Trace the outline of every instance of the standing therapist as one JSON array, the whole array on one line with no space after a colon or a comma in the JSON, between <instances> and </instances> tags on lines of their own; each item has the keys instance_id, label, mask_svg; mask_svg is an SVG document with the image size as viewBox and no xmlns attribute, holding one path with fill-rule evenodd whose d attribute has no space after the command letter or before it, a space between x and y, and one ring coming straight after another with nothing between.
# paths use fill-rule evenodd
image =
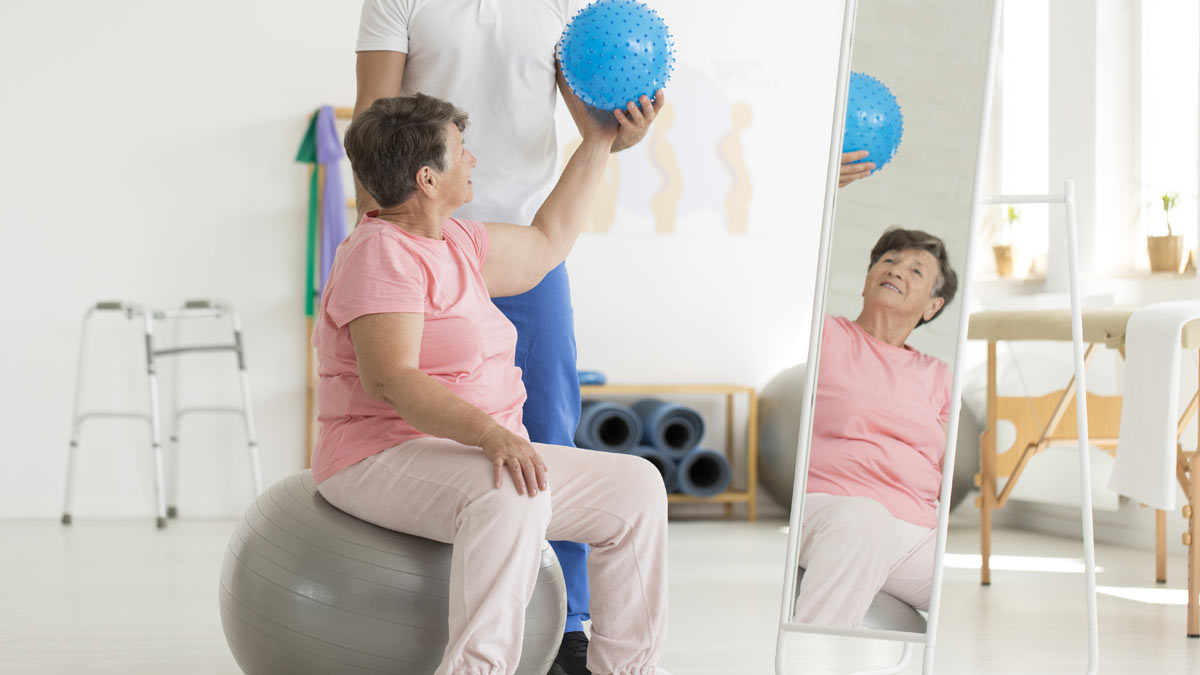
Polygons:
<instances>
[{"instance_id":1,"label":"standing therapist","mask_svg":"<svg viewBox=\"0 0 1200 675\"><path fill-rule=\"evenodd\" d=\"M554 115L559 92L568 86L556 70L554 50L569 19L586 3L581 0L364 0L357 46L357 92L355 118L379 98L423 93L450 100L472 113L466 141L480 161L473 174L474 199L454 213L456 217L487 222L529 224L553 186L557 157ZM580 410L573 318L566 264L557 265L533 290L493 301L517 328L516 365L521 369L527 396L523 411L525 425L533 442L572 447ZM560 562L567 586L568 612L563 643L551 673L586 675L587 640L582 623L590 618L586 543L551 542ZM627 111L613 111L621 127L612 148L614 152L637 144L665 100L661 90L653 102L642 96L640 109L631 101ZM377 207L361 187L356 191L359 215ZM568 105L578 127L582 112Z\"/></svg>"}]
</instances>

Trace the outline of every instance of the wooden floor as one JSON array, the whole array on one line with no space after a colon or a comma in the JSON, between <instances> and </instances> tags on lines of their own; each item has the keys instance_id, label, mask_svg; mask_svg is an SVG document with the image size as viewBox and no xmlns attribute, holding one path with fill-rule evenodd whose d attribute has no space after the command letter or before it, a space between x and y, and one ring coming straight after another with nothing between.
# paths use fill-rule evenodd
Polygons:
<instances>
[{"instance_id":1,"label":"wooden floor","mask_svg":"<svg viewBox=\"0 0 1200 675\"><path fill-rule=\"evenodd\" d=\"M99 674L236 675L239 671L226 647L217 612L217 572L234 521L179 521L166 531L156 531L150 518L136 521L80 520L68 529L51 521L0 521L0 674ZM994 559L992 587L979 587L974 527L952 527L936 668L937 673L1083 673L1086 663L1084 587L1078 542L1014 531L996 531L995 550L1006 557ZM671 604L670 633L661 666L675 675L766 675L772 673L785 541L781 522L675 521L670 528ZM1184 637L1183 557L1171 557L1167 586L1153 584L1153 559L1149 552L1100 545L1097 556L1100 566L1101 673L1200 674L1200 640ZM789 673L840 672L891 664L899 653L897 644L804 636L789 637ZM908 672L920 672L919 655Z\"/></svg>"}]
</instances>

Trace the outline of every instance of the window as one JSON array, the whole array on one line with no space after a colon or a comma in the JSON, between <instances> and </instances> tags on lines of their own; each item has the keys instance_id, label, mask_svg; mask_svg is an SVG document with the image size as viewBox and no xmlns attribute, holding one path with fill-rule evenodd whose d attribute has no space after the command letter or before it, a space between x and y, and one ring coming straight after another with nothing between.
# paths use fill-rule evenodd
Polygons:
<instances>
[{"instance_id":1,"label":"window","mask_svg":"<svg viewBox=\"0 0 1200 675\"><path fill-rule=\"evenodd\" d=\"M1145 235L1166 235L1166 221L1161 198L1163 194L1178 194L1178 200L1169 217L1173 233L1184 235L1186 248L1195 249L1198 231L1197 208L1197 193L1200 188L1200 113L1200 4L1193 0L1143 0L1141 18L1141 169L1142 223Z\"/></svg>"}]
</instances>

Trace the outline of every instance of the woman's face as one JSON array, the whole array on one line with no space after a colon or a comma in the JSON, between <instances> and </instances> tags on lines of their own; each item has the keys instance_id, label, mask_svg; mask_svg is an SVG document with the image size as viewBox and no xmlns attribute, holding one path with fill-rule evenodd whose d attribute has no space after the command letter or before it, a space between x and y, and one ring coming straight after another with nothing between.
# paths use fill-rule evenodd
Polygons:
<instances>
[{"instance_id":1,"label":"woman's face","mask_svg":"<svg viewBox=\"0 0 1200 675\"><path fill-rule=\"evenodd\" d=\"M462 134L454 123L447 123L446 146L447 146L446 169L439 175L439 193L443 189L446 203L451 204L456 208L462 204L471 201L473 197L473 185L470 178L471 170L477 165L477 158L465 147Z\"/></svg>"},{"instance_id":2,"label":"woman's face","mask_svg":"<svg viewBox=\"0 0 1200 675\"><path fill-rule=\"evenodd\" d=\"M899 251L888 251L868 270L863 292L864 308L869 311L885 311L911 318L914 325L922 318L930 320L944 304L943 298L931 297L938 278L939 266L937 259L927 251L919 249L906 249Z\"/></svg>"}]
</instances>

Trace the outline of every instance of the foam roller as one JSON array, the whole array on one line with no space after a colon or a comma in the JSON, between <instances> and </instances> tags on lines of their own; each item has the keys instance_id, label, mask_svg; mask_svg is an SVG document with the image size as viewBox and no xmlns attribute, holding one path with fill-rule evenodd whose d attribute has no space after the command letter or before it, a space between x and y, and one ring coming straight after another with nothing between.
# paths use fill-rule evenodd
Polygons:
<instances>
[{"instance_id":1,"label":"foam roller","mask_svg":"<svg viewBox=\"0 0 1200 675\"><path fill-rule=\"evenodd\" d=\"M656 399L644 399L634 404L633 409L642 420L642 444L649 445L668 453L675 459L679 460L699 444L704 433L705 425L702 417L697 411L689 407Z\"/></svg>"},{"instance_id":2,"label":"foam roller","mask_svg":"<svg viewBox=\"0 0 1200 675\"><path fill-rule=\"evenodd\" d=\"M627 453L637 444L642 435L641 421L631 408L616 403L600 401L585 401L582 406L580 420L573 439L577 447L610 452Z\"/></svg>"},{"instance_id":3,"label":"foam roller","mask_svg":"<svg viewBox=\"0 0 1200 675\"><path fill-rule=\"evenodd\" d=\"M676 474L679 492L701 498L708 498L724 492L728 487L732 478L732 472L728 459L722 454L710 449L696 448L687 453L679 463Z\"/></svg>"}]
</instances>

